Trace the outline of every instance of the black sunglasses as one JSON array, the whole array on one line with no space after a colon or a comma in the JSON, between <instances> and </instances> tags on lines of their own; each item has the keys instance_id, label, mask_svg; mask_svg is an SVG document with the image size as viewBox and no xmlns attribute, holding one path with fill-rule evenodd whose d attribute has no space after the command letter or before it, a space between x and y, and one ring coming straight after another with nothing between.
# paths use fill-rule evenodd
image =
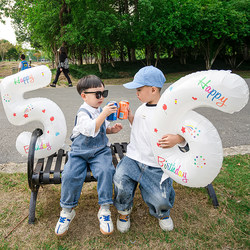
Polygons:
<instances>
[{"instance_id":1,"label":"black sunglasses","mask_svg":"<svg viewBox=\"0 0 250 250\"><path fill-rule=\"evenodd\" d=\"M108 95L108 90L104 90L102 93L102 91L90 92L86 92L84 91L85 94L89 94L94 93L95 94L97 99L100 99L102 95L105 99Z\"/></svg>"}]
</instances>

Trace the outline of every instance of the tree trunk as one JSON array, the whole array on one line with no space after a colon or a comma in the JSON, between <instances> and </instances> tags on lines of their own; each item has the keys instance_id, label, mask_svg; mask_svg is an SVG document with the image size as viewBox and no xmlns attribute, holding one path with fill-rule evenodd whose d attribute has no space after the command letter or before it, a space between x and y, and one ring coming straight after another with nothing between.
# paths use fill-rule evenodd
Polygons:
<instances>
[{"instance_id":1,"label":"tree trunk","mask_svg":"<svg viewBox=\"0 0 250 250\"><path fill-rule=\"evenodd\" d=\"M210 70L214 62L222 48L223 48L224 44L225 38L224 38L219 41L214 40L214 41L207 39L206 39L204 43L201 43L201 44L204 49L204 54L206 66L207 71L208 70ZM216 42L218 42L218 45L216 45ZM217 48L214 48L215 47Z\"/></svg>"},{"instance_id":2,"label":"tree trunk","mask_svg":"<svg viewBox=\"0 0 250 250\"><path fill-rule=\"evenodd\" d=\"M248 60L249 58L249 51L248 44L246 43L244 43L243 57L244 60Z\"/></svg>"},{"instance_id":3,"label":"tree trunk","mask_svg":"<svg viewBox=\"0 0 250 250\"><path fill-rule=\"evenodd\" d=\"M110 62L112 67L115 68L115 66L113 58L110 51L108 51L109 59Z\"/></svg>"},{"instance_id":4,"label":"tree trunk","mask_svg":"<svg viewBox=\"0 0 250 250\"><path fill-rule=\"evenodd\" d=\"M120 61L123 62L124 62L124 55L123 46L124 45L120 44Z\"/></svg>"},{"instance_id":5,"label":"tree trunk","mask_svg":"<svg viewBox=\"0 0 250 250\"><path fill-rule=\"evenodd\" d=\"M131 61L134 62L136 61L136 58L135 49L133 48L130 49L131 53Z\"/></svg>"},{"instance_id":6,"label":"tree trunk","mask_svg":"<svg viewBox=\"0 0 250 250\"><path fill-rule=\"evenodd\" d=\"M160 60L160 56L159 49L157 49L157 53L156 51L157 57L155 62L155 66L156 68L159 60Z\"/></svg>"},{"instance_id":7,"label":"tree trunk","mask_svg":"<svg viewBox=\"0 0 250 250\"><path fill-rule=\"evenodd\" d=\"M149 64L150 66L153 60L154 60L154 56L153 47L151 45L147 45L145 49L146 64L149 66Z\"/></svg>"},{"instance_id":8,"label":"tree trunk","mask_svg":"<svg viewBox=\"0 0 250 250\"><path fill-rule=\"evenodd\" d=\"M131 52L130 54L131 51L129 47L127 47L128 59L130 63L131 61Z\"/></svg>"},{"instance_id":9,"label":"tree trunk","mask_svg":"<svg viewBox=\"0 0 250 250\"><path fill-rule=\"evenodd\" d=\"M95 52L95 58L96 62L98 65L99 72L102 73L102 67L100 59L97 52Z\"/></svg>"}]
</instances>

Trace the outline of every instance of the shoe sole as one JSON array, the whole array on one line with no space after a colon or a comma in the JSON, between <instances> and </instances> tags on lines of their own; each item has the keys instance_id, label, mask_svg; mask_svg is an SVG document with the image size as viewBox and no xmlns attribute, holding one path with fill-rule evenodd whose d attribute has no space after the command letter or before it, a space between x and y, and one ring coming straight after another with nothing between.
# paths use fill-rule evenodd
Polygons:
<instances>
[{"instance_id":1,"label":"shoe sole","mask_svg":"<svg viewBox=\"0 0 250 250\"><path fill-rule=\"evenodd\" d=\"M62 237L67 234L68 230L67 229L64 233L60 234L55 233L58 237Z\"/></svg>"},{"instance_id":2,"label":"shoe sole","mask_svg":"<svg viewBox=\"0 0 250 250\"><path fill-rule=\"evenodd\" d=\"M101 233L105 235L111 235L113 232L114 231L110 232L105 232L100 228Z\"/></svg>"}]
</instances>

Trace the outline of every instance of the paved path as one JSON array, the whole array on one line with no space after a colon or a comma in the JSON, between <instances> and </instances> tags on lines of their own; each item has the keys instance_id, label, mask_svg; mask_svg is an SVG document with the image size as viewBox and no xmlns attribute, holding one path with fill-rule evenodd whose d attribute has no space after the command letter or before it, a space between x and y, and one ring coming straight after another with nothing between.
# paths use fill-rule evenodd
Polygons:
<instances>
[{"instance_id":1,"label":"paved path","mask_svg":"<svg viewBox=\"0 0 250 250\"><path fill-rule=\"evenodd\" d=\"M221 137L224 148L246 145L246 149L250 143L250 101L244 108L244 109L237 113L231 115L209 108L198 108L196 111L208 118L217 129ZM82 102L81 98L78 94L75 87L71 88L64 87L58 88L50 88L45 88L30 92L25 94L24 98L39 97L46 97L57 103L62 110L65 116L68 130L66 143L70 144L69 137L73 128L75 115ZM25 163L26 159L19 155L15 147L15 142L17 137L21 132L26 131L32 132L35 128L39 127L43 128L41 124L37 122L30 123L23 126L15 126L9 123L4 112L2 104L0 104L0 139L1 143L0 154L0 164L13 163ZM140 104L139 100L136 97L134 90L128 90L121 86L112 85L105 88L109 89L109 96L106 100L107 102L113 100L118 102L125 99L130 101L132 111L135 111ZM129 141L130 127L127 120L121 122L125 128L118 134L108 136L111 142L118 142ZM250 84L250 79L246 79L249 87ZM163 90L170 84L166 84ZM250 152L247 148L247 153L250 153Z\"/></svg>"}]
</instances>

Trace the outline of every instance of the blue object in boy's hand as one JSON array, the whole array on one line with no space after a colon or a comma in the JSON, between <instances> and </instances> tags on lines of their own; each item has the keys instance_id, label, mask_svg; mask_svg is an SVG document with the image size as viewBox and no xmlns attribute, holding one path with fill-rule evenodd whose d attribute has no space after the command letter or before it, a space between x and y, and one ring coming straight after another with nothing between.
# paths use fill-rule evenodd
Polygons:
<instances>
[{"instance_id":1,"label":"blue object in boy's hand","mask_svg":"<svg viewBox=\"0 0 250 250\"><path fill-rule=\"evenodd\" d=\"M109 121L113 121L117 120L117 118L118 110L116 112L109 115L109 116L105 119ZM113 101L111 101L106 104L113 103L118 109L118 105L117 102Z\"/></svg>"}]
</instances>

